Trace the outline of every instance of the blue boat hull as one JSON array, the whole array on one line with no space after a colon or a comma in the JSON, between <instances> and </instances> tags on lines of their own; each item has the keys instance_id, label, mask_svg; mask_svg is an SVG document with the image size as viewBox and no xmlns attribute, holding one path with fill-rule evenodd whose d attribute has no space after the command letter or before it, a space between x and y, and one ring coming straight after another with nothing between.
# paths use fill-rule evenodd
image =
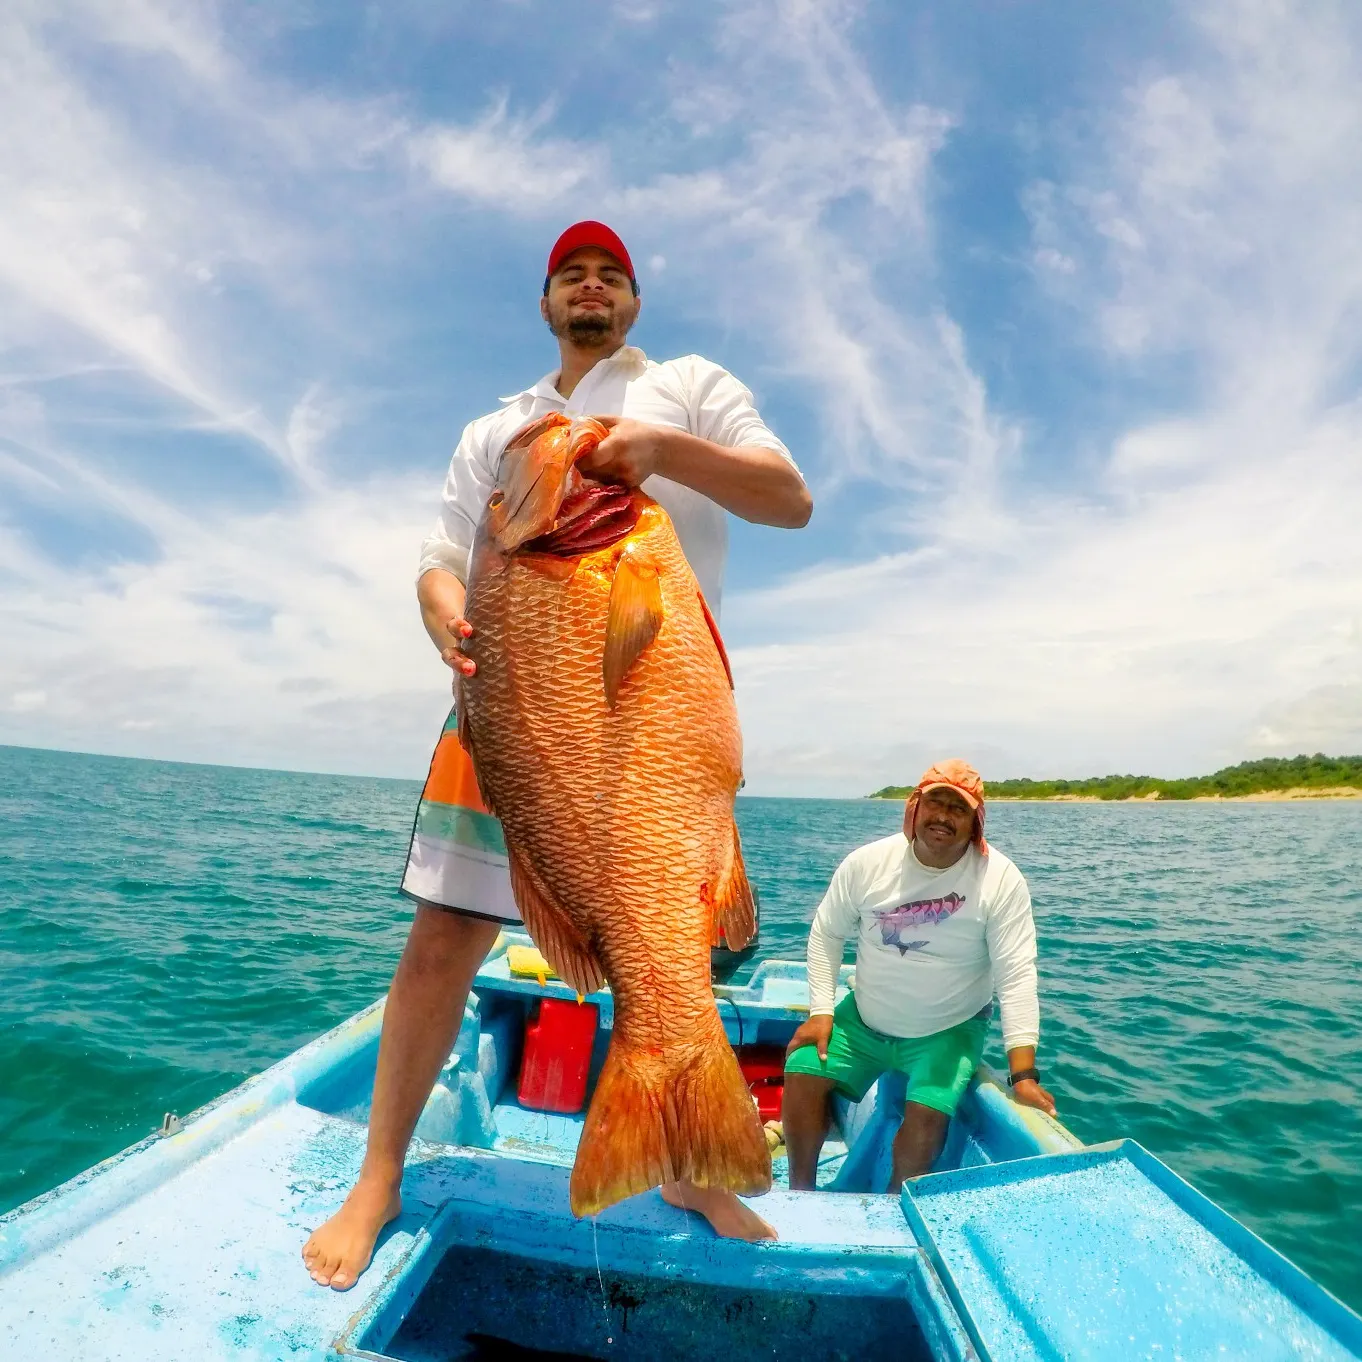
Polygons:
<instances>
[{"instance_id":1,"label":"blue boat hull","mask_svg":"<svg viewBox=\"0 0 1362 1362\"><path fill-rule=\"evenodd\" d=\"M370 1271L344 1295L311 1284L297 1257L306 1233L335 1210L359 1168L382 1012L378 1003L187 1120L179 1132L149 1139L0 1220L0 1358L396 1358L527 1355L690 1357L711 1349L729 1362L758 1357L1110 1358L1085 1340L1127 1338L1126 1356L1240 1356L1195 1350L1252 1337L1274 1343L1253 1357L1362 1357L1362 1321L1145 1154L1122 1156L1124 1183L1082 1182L1075 1159L1105 1169L1103 1151L1087 1151L1058 1123L1015 1106L987 1070L979 1073L954 1123L938 1172L913 1184L901 1199L883 1192L903 1091L887 1080L860 1105L840 1104L815 1193L792 1193L779 1186L758 1203L781 1241L759 1246L718 1240L701 1221L647 1193L582 1222L568 1213L567 1182L582 1118L525 1110L514 1099L523 1026L542 996L572 996L561 983L512 977L502 941L480 972L460 1036L422 1117L403 1183L404 1212L382 1236ZM745 988L715 988L730 1039L736 1044L782 1044L808 1010L802 965L765 961ZM1092 1289L1074 1289L1048 1269L1062 1248ZM614 1018L607 990L599 994L598 1069ZM1018 1233L1007 1212L1014 1199L1036 1217L1036 1234ZM1148 1240L1141 1255L1128 1252L1131 1225ZM1176 1298L1160 1296L1160 1271Z\"/></svg>"}]
</instances>

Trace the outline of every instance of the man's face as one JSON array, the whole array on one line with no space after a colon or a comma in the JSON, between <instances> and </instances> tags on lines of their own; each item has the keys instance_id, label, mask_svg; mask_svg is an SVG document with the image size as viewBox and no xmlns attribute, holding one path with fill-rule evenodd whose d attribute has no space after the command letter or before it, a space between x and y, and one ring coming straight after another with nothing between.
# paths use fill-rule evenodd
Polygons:
<instances>
[{"instance_id":1,"label":"man's face","mask_svg":"<svg viewBox=\"0 0 1362 1362\"><path fill-rule=\"evenodd\" d=\"M640 300L634 296L629 277L616 258L598 247L583 247L570 255L549 280L548 292L541 300L541 314L555 336L592 349L612 350L621 345L639 313Z\"/></svg>"},{"instance_id":2,"label":"man's face","mask_svg":"<svg viewBox=\"0 0 1362 1362\"><path fill-rule=\"evenodd\" d=\"M973 835L975 814L973 809L959 793L947 787L935 787L923 793L918 804L914 836L916 842L927 853L934 864L945 865L952 864L963 854Z\"/></svg>"}]
</instances>

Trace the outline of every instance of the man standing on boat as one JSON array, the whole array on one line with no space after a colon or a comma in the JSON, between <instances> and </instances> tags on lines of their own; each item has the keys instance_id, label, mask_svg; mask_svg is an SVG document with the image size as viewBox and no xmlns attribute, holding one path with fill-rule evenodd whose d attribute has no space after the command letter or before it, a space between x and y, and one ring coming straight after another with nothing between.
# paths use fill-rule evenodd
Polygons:
<instances>
[{"instance_id":1,"label":"man standing on boat","mask_svg":"<svg viewBox=\"0 0 1362 1362\"><path fill-rule=\"evenodd\" d=\"M462 617L469 552L501 455L515 431L549 412L602 419L611 432L578 467L597 479L642 487L666 509L706 598L717 612L727 548L726 511L756 523L798 529L811 516L812 500L787 449L762 422L745 387L719 366L694 355L658 364L624 341L642 306L630 256L617 234L599 222L579 222L565 231L550 251L540 312L558 342L560 368L466 427L449 469L440 519L423 547L417 591L425 628L449 667L470 676L475 666L461 649L473 630ZM313 1280L337 1289L349 1288L368 1265L378 1233L401 1210L400 1187L404 1158L415 1126L456 1035L473 978L502 925L518 925L499 828L483 807L456 737L448 731L435 752L402 888L417 901L416 914L390 990L384 1016L364 1165L344 1205L305 1244L302 1255ZM720 1233L747 1238L770 1237L772 1230L732 1194L674 1185L663 1196L703 1213Z\"/></svg>"},{"instance_id":2,"label":"man standing on boat","mask_svg":"<svg viewBox=\"0 0 1362 1362\"><path fill-rule=\"evenodd\" d=\"M903 832L853 851L840 865L814 916L806 955L811 1011L788 1045L783 1115L792 1190L813 1190L834 1090L858 1102L877 1079L893 1070L907 1079L904 1119L893 1143L891 1191L906 1179L928 1172L943 1148L948 1124L980 1060L997 989L1014 1100L1055 1116L1055 1105L1035 1066L1039 1026L1035 932L1027 883L1012 862L984 840L984 785L976 770L961 760L950 760L929 768L907 801ZM845 941L856 937L855 989L833 1008Z\"/></svg>"}]
</instances>

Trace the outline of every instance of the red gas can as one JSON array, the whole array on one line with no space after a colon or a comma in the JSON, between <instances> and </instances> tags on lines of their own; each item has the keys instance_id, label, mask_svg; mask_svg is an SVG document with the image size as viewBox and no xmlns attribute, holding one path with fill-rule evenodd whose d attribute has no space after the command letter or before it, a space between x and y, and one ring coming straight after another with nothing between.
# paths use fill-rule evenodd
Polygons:
<instances>
[{"instance_id":1,"label":"red gas can","mask_svg":"<svg viewBox=\"0 0 1362 1362\"><path fill-rule=\"evenodd\" d=\"M540 1003L538 1016L526 1025L523 1056L517 1095L521 1105L530 1109L566 1113L577 1113L584 1105L590 1064L598 1020L598 1007L594 1004L545 998Z\"/></svg>"},{"instance_id":2,"label":"red gas can","mask_svg":"<svg viewBox=\"0 0 1362 1362\"><path fill-rule=\"evenodd\" d=\"M761 1121L780 1120L782 1107L785 1053L783 1047L751 1045L741 1047L736 1051L740 1066L749 1087L757 1101Z\"/></svg>"}]
</instances>

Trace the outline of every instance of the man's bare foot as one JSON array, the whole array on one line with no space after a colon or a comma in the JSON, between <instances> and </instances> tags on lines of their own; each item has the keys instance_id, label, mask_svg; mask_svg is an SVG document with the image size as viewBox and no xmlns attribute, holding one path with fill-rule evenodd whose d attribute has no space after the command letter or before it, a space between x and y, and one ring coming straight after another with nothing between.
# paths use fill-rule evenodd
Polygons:
<instances>
[{"instance_id":1,"label":"man's bare foot","mask_svg":"<svg viewBox=\"0 0 1362 1362\"><path fill-rule=\"evenodd\" d=\"M663 1185L660 1189L662 1197L669 1205L701 1214L720 1237L734 1238L753 1242L778 1239L777 1231L729 1190L715 1188L700 1188L687 1180Z\"/></svg>"},{"instance_id":2,"label":"man's bare foot","mask_svg":"<svg viewBox=\"0 0 1362 1362\"><path fill-rule=\"evenodd\" d=\"M350 1289L369 1265L377 1238L383 1227L400 1214L402 1207L399 1190L386 1182L361 1176L340 1209L311 1235L301 1251L305 1265L314 1282L339 1290Z\"/></svg>"}]
</instances>

